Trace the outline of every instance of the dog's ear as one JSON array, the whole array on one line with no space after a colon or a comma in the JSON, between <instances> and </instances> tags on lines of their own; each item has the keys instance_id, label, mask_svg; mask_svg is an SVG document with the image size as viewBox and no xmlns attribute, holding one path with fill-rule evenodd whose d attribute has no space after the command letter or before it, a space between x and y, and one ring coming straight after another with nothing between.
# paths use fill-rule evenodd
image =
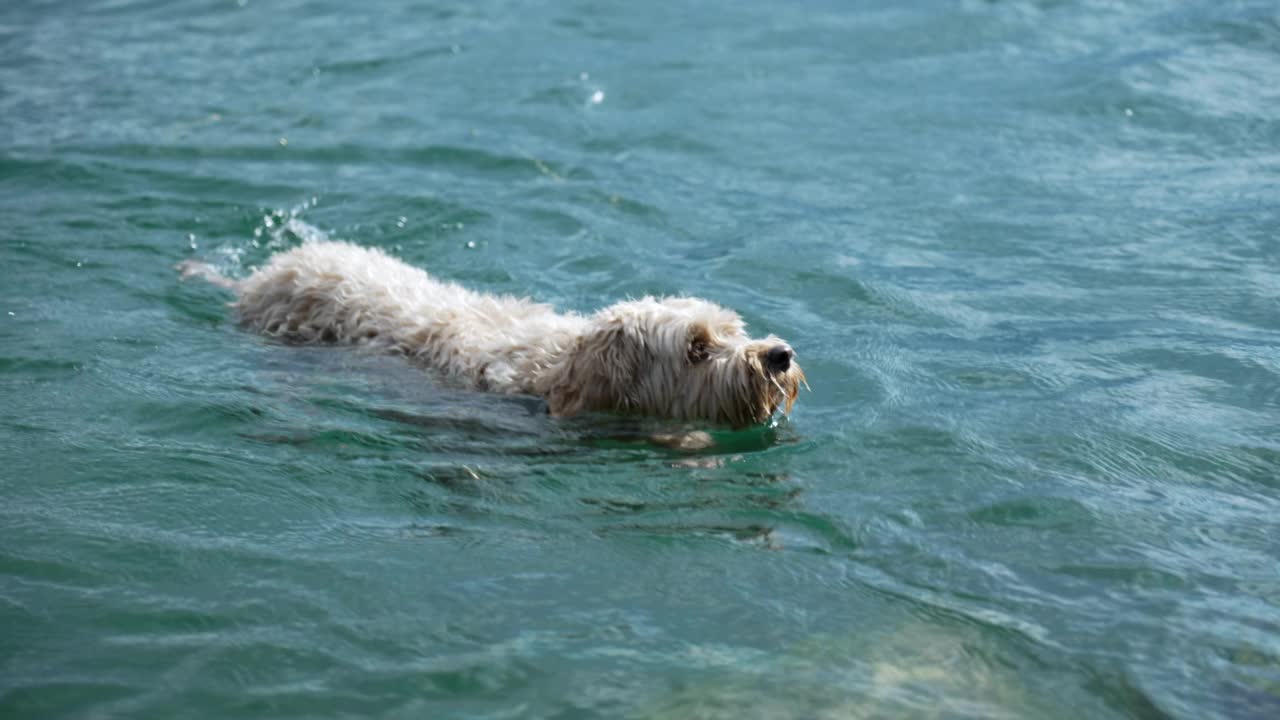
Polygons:
<instances>
[{"instance_id":1,"label":"dog's ear","mask_svg":"<svg viewBox=\"0 0 1280 720\"><path fill-rule=\"evenodd\" d=\"M583 412L599 410L628 410L632 403L631 396L637 364L636 343L621 320L614 319L581 336L566 359L550 371L550 382L546 396L550 413L554 416L570 416Z\"/></svg>"},{"instance_id":2,"label":"dog's ear","mask_svg":"<svg viewBox=\"0 0 1280 720\"><path fill-rule=\"evenodd\" d=\"M694 322L689 328L686 352L687 360L690 365L697 365L705 361L710 357L712 344L714 340L710 330L704 323Z\"/></svg>"}]
</instances>

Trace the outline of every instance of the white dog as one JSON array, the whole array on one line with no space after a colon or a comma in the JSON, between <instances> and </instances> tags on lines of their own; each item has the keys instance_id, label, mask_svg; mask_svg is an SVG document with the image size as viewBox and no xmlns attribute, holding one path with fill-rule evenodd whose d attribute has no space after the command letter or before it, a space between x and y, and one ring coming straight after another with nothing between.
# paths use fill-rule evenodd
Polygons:
<instances>
[{"instance_id":1,"label":"white dog","mask_svg":"<svg viewBox=\"0 0 1280 720\"><path fill-rule=\"evenodd\" d=\"M567 416L589 411L616 411L685 420L705 420L740 427L766 421L782 405L789 411L805 378L789 345L775 337L752 341L738 315L707 301L690 298L645 298L617 303L590 316L557 313L551 306L511 297L483 294L439 280L378 250L337 242L311 242L273 256L267 265L240 282L226 279L204 263L183 263L183 277L200 275L237 293L236 308L242 323L260 332L301 343L339 343L369 345L401 353L471 388L507 394L531 394L544 397L552 415Z\"/></svg>"}]
</instances>

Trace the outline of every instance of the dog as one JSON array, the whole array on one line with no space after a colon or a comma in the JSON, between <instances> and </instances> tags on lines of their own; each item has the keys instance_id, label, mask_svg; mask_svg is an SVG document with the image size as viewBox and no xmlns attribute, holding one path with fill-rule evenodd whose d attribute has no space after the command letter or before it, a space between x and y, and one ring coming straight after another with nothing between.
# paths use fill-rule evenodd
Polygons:
<instances>
[{"instance_id":1,"label":"dog","mask_svg":"<svg viewBox=\"0 0 1280 720\"><path fill-rule=\"evenodd\" d=\"M805 379L791 346L773 335L755 341L745 334L745 326L738 314L705 300L682 297L647 297L619 302L589 316L557 312L550 306L519 298L481 293L442 281L379 250L335 241L310 242L272 256L267 264L242 280L228 279L206 264L190 261L179 266L184 277L201 276L236 293L233 305L243 326L294 343L329 343L368 346L401 354L468 388L504 394L528 394L543 397L552 416L566 417L592 411L609 411L688 421L707 421L739 428L768 421L780 407L789 412Z\"/></svg>"}]
</instances>

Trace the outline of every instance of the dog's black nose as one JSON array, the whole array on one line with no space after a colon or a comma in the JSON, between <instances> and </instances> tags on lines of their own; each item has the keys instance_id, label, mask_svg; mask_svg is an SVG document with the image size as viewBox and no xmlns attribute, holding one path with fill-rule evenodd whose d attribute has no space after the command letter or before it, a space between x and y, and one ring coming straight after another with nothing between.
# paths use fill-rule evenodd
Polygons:
<instances>
[{"instance_id":1,"label":"dog's black nose","mask_svg":"<svg viewBox=\"0 0 1280 720\"><path fill-rule=\"evenodd\" d=\"M776 345L769 350L765 357L766 366L771 370L775 372L783 372L789 369L794 353L792 349L785 345Z\"/></svg>"}]
</instances>

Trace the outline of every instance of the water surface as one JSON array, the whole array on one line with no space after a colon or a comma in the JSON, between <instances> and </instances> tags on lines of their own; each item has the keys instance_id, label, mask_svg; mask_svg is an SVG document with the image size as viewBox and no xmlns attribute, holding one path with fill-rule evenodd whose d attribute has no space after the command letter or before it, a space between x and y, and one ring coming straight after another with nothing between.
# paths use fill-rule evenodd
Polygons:
<instances>
[{"instance_id":1,"label":"water surface","mask_svg":"<svg viewBox=\"0 0 1280 720\"><path fill-rule=\"evenodd\" d=\"M0 10L0 708L5 717L795 717L1262 718L1280 715L1280 18L1273 1L684 3L214 1L172 2L6 3ZM218 288L176 281L173 264L199 257L238 277L279 249L326 236L375 246L480 290L528 295L579 312L643 293L695 294L740 310L754 332L783 335L796 347L814 390L773 427L718 433L716 449L683 455L642 442L653 425L620 418L547 419L536 402L455 391L397 359L348 350L289 347L238 330Z\"/></svg>"}]
</instances>

